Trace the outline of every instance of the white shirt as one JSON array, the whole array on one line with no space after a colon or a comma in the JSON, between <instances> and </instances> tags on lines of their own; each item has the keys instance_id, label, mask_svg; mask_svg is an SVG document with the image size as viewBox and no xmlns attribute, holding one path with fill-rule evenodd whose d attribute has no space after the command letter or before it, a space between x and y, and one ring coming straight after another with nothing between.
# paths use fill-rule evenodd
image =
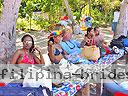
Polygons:
<instances>
[{"instance_id":1,"label":"white shirt","mask_svg":"<svg viewBox=\"0 0 128 96\"><path fill-rule=\"evenodd\" d=\"M114 13L114 17L113 22L118 22L120 14L121 13L117 11L115 12Z\"/></svg>"}]
</instances>

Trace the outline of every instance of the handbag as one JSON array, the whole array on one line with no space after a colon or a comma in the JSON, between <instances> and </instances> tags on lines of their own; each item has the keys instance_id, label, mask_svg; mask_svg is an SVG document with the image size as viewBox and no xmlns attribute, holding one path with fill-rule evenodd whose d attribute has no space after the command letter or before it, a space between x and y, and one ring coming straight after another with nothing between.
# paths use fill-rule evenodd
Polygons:
<instances>
[{"instance_id":1,"label":"handbag","mask_svg":"<svg viewBox=\"0 0 128 96\"><path fill-rule=\"evenodd\" d=\"M86 46L82 49L82 53L83 57L89 60L91 60L95 61L99 59L100 55L100 49L94 45L92 46Z\"/></svg>"},{"instance_id":2,"label":"handbag","mask_svg":"<svg viewBox=\"0 0 128 96\"><path fill-rule=\"evenodd\" d=\"M110 43L110 48L113 48L113 46L116 46L121 49L124 48L123 41L118 39L113 39Z\"/></svg>"}]
</instances>

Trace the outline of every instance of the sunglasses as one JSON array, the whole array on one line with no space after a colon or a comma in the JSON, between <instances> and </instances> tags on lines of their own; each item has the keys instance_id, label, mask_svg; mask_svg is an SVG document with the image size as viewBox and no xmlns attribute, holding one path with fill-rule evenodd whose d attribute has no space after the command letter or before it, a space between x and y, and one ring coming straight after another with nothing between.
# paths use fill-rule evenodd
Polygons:
<instances>
[{"instance_id":1,"label":"sunglasses","mask_svg":"<svg viewBox=\"0 0 128 96\"><path fill-rule=\"evenodd\" d=\"M23 43L33 44L32 43L32 41L23 41Z\"/></svg>"}]
</instances>

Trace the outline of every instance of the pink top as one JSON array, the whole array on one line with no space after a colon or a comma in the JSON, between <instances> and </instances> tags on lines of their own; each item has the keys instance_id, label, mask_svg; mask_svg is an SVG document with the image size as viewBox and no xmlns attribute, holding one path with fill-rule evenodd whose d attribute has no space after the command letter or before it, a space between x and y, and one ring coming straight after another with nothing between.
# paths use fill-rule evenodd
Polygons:
<instances>
[{"instance_id":1,"label":"pink top","mask_svg":"<svg viewBox=\"0 0 128 96\"><path fill-rule=\"evenodd\" d=\"M35 64L34 58L31 59L33 60L30 60L28 54L26 54L26 51L21 61L20 62L20 63L31 64Z\"/></svg>"}]
</instances>

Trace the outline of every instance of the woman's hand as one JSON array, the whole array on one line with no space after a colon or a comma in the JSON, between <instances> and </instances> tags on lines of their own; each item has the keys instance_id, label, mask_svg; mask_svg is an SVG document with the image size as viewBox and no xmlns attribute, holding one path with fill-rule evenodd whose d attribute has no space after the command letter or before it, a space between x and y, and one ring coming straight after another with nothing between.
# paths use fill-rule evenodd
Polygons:
<instances>
[{"instance_id":1,"label":"woman's hand","mask_svg":"<svg viewBox=\"0 0 128 96\"><path fill-rule=\"evenodd\" d=\"M36 63L41 64L45 64L44 59L42 55L41 50L39 47L34 47L33 50L35 50L39 53L40 57L39 59L36 55L34 56L35 58Z\"/></svg>"},{"instance_id":2,"label":"woman's hand","mask_svg":"<svg viewBox=\"0 0 128 96\"><path fill-rule=\"evenodd\" d=\"M51 46L54 44L52 41L51 41L48 42L50 47Z\"/></svg>"},{"instance_id":3,"label":"woman's hand","mask_svg":"<svg viewBox=\"0 0 128 96\"><path fill-rule=\"evenodd\" d=\"M38 47L34 47L33 50L35 50L39 53L41 53L41 49Z\"/></svg>"}]
</instances>

